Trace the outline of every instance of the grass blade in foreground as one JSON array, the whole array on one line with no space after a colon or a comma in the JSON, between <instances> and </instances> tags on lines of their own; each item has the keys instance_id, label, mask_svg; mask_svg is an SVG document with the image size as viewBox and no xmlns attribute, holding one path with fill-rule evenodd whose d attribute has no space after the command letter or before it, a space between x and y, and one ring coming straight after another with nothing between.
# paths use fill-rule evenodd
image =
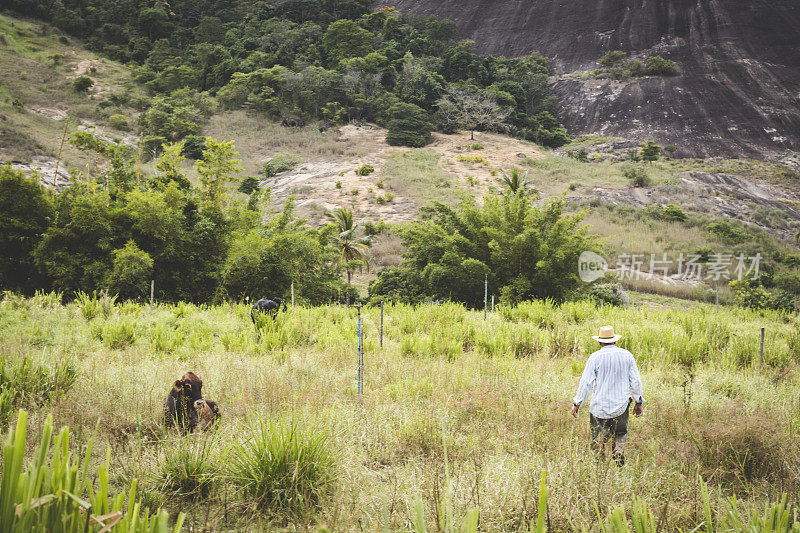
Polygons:
<instances>
[{"instance_id":1,"label":"grass blade in foreground","mask_svg":"<svg viewBox=\"0 0 800 533\"><path fill-rule=\"evenodd\" d=\"M16 425L7 436L3 451L5 464L0 492L0 533L12 533L36 530L67 533L89 531L108 531L136 533L167 532L169 515L161 509L152 515L146 511L140 514L139 505L135 500L136 482L132 481L128 495L128 507L124 506L125 492L109 499L107 490L110 455L98 474L100 489L95 493L87 473L88 456L91 450L91 442L87 443L83 467L79 458L74 458L69 451L69 429L63 428L53 440L52 451L50 445L53 429L52 417L48 416L44 426L41 442L30 465L23 472L28 414L20 410ZM182 514L178 516L173 532L178 533L181 529L184 518ZM85 494L91 504L83 499Z\"/></svg>"}]
</instances>

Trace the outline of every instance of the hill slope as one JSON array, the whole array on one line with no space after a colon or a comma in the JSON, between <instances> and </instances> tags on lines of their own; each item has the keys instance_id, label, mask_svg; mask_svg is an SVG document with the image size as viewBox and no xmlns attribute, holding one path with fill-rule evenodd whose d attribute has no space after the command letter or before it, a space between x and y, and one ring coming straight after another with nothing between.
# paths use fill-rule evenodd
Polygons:
<instances>
[{"instance_id":1,"label":"hill slope","mask_svg":"<svg viewBox=\"0 0 800 533\"><path fill-rule=\"evenodd\" d=\"M663 144L675 144L686 154L697 156L720 155L729 156L778 155L800 147L800 7L795 0L758 1L720 0L716 2L620 0L579 0L567 3L553 0L538 0L529 2L430 0L385 0L383 5L395 5L399 10L438 15L455 20L463 34L475 40L480 51L513 57L536 50L553 59L553 67L559 76L553 85L560 102L560 118L572 134L592 133L654 139ZM664 78L640 78L622 82L563 76L569 73L598 67L596 61L610 50L622 50L643 58L657 53L677 62L678 75Z\"/></svg>"},{"instance_id":2,"label":"hill slope","mask_svg":"<svg viewBox=\"0 0 800 533\"><path fill-rule=\"evenodd\" d=\"M139 141L131 131L138 113L131 103L143 96L143 91L133 80L130 71L122 65L87 51L80 42L65 36L50 25L0 15L0 125L0 161L11 160L15 168L27 171L38 170L48 185L53 183L60 146L65 130L89 130L107 140L117 139L130 147ZM94 173L94 161L65 142L58 166L58 186L68 184L70 168L85 171L88 163ZM94 84L86 93L76 92L72 85L76 77L90 76ZM113 115L125 116L129 126L118 123L117 129L110 127L109 118Z\"/></svg>"}]
</instances>

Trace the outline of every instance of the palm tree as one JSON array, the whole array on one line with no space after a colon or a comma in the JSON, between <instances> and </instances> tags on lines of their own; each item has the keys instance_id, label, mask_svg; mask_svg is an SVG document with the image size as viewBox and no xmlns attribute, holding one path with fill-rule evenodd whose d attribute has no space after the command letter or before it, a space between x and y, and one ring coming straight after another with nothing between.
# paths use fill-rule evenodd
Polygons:
<instances>
[{"instance_id":1,"label":"palm tree","mask_svg":"<svg viewBox=\"0 0 800 533\"><path fill-rule=\"evenodd\" d=\"M527 177L528 175L528 170L522 173L520 169L515 168L510 171L510 175L501 169L502 177L497 180L502 185L513 195L521 194L525 195L528 193L527 189L529 182Z\"/></svg>"},{"instance_id":2,"label":"palm tree","mask_svg":"<svg viewBox=\"0 0 800 533\"><path fill-rule=\"evenodd\" d=\"M353 211L347 208L340 208L331 213L327 213L328 218L332 220L337 227L338 233L333 236L332 241L339 252L339 256L337 262L340 264L344 263L347 274L347 281L350 285L353 268L352 262L357 261L361 262L365 267L367 272L369 272L369 264L366 252L367 248L370 244L369 238L365 236L359 238L357 235L358 224L354 224Z\"/></svg>"}]
</instances>

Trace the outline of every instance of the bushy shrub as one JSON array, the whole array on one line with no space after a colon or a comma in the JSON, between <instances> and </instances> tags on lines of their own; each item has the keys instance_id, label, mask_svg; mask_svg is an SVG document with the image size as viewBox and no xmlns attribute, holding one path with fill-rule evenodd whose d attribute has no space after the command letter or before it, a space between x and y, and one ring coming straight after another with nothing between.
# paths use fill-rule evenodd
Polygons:
<instances>
[{"instance_id":1,"label":"bushy shrub","mask_svg":"<svg viewBox=\"0 0 800 533\"><path fill-rule=\"evenodd\" d=\"M154 262L150 255L139 248L131 239L124 247L113 251L113 267L108 279L108 291L115 294L124 299L134 299L142 297L149 293L150 281L152 279Z\"/></svg>"},{"instance_id":2,"label":"bushy shrub","mask_svg":"<svg viewBox=\"0 0 800 533\"><path fill-rule=\"evenodd\" d=\"M631 165L623 170L623 176L630 181L633 187L646 187L650 185L650 180L648 172L644 167L636 165Z\"/></svg>"},{"instance_id":3,"label":"bushy shrub","mask_svg":"<svg viewBox=\"0 0 800 533\"><path fill-rule=\"evenodd\" d=\"M260 507L276 513L292 516L306 516L314 511L330 493L337 478L335 453L331 442L324 431L314 426L293 421L268 421L261 419L253 422L245 433L246 437L234 442L228 466L228 471L231 481L241 487L244 494L250 498Z\"/></svg>"},{"instance_id":4,"label":"bushy shrub","mask_svg":"<svg viewBox=\"0 0 800 533\"><path fill-rule=\"evenodd\" d=\"M374 236L386 232L389 228L385 221L381 219L377 223L377 224L370 221L365 222L362 226L364 231L364 234L368 236Z\"/></svg>"},{"instance_id":5,"label":"bushy shrub","mask_svg":"<svg viewBox=\"0 0 800 533\"><path fill-rule=\"evenodd\" d=\"M581 148L576 151L568 151L567 155L581 162L588 162L588 153L586 148Z\"/></svg>"},{"instance_id":6,"label":"bushy shrub","mask_svg":"<svg viewBox=\"0 0 800 533\"><path fill-rule=\"evenodd\" d=\"M114 114L109 117L109 122L111 126L116 129L124 131L128 130L129 126L128 121L126 116L121 114Z\"/></svg>"},{"instance_id":7,"label":"bushy shrub","mask_svg":"<svg viewBox=\"0 0 800 533\"><path fill-rule=\"evenodd\" d=\"M743 307L748 307L758 309L768 309L771 305L771 298L769 293L757 282L750 280L735 280L730 282L729 286L734 294L736 304Z\"/></svg>"},{"instance_id":8,"label":"bushy shrub","mask_svg":"<svg viewBox=\"0 0 800 533\"><path fill-rule=\"evenodd\" d=\"M618 50L614 50L606 53L603 57L598 60L598 63L603 66L610 68L618 64L627 58L627 53L623 51Z\"/></svg>"},{"instance_id":9,"label":"bushy shrub","mask_svg":"<svg viewBox=\"0 0 800 533\"><path fill-rule=\"evenodd\" d=\"M685 222L688 218L684 211L678 206L673 204L669 204L664 207L663 212L663 216L665 221L680 222Z\"/></svg>"},{"instance_id":10,"label":"bushy shrub","mask_svg":"<svg viewBox=\"0 0 800 533\"><path fill-rule=\"evenodd\" d=\"M624 307L630 305L630 298L626 292L618 284L602 283L594 284L589 293L591 298L599 303L608 304L615 306L620 306Z\"/></svg>"},{"instance_id":11,"label":"bushy shrub","mask_svg":"<svg viewBox=\"0 0 800 533\"><path fill-rule=\"evenodd\" d=\"M528 140L532 140L538 144L551 148L557 148L571 142L571 139L565 129L561 127L557 127L553 129L547 129L539 127L536 131L530 138L527 135Z\"/></svg>"},{"instance_id":12,"label":"bushy shrub","mask_svg":"<svg viewBox=\"0 0 800 533\"><path fill-rule=\"evenodd\" d=\"M645 65L646 74L655 76L662 75L671 75L676 73L676 66L674 62L666 59L659 55L658 55L647 58Z\"/></svg>"},{"instance_id":13,"label":"bushy shrub","mask_svg":"<svg viewBox=\"0 0 800 533\"><path fill-rule=\"evenodd\" d=\"M237 190L245 194L250 195L255 191L260 190L260 185L258 179L252 176L247 176L249 177L244 178L241 183Z\"/></svg>"},{"instance_id":14,"label":"bushy shrub","mask_svg":"<svg viewBox=\"0 0 800 533\"><path fill-rule=\"evenodd\" d=\"M263 171L265 177L269 178L290 170L302 163L302 159L298 156L292 153L286 152L282 152L275 155L269 162L265 164Z\"/></svg>"},{"instance_id":15,"label":"bushy shrub","mask_svg":"<svg viewBox=\"0 0 800 533\"><path fill-rule=\"evenodd\" d=\"M375 170L373 166L368 164L365 164L355 170L355 173L360 176L367 176L373 172Z\"/></svg>"},{"instance_id":16,"label":"bushy shrub","mask_svg":"<svg viewBox=\"0 0 800 533\"><path fill-rule=\"evenodd\" d=\"M182 154L190 159L199 160L203 159L203 153L206 148L206 137L198 135L188 135L182 140L184 141Z\"/></svg>"},{"instance_id":17,"label":"bushy shrub","mask_svg":"<svg viewBox=\"0 0 800 533\"><path fill-rule=\"evenodd\" d=\"M721 238L728 243L736 244L744 242L748 236L747 231L743 228L735 225L729 221L725 220L720 220L709 224L706 228L709 232Z\"/></svg>"},{"instance_id":18,"label":"bushy shrub","mask_svg":"<svg viewBox=\"0 0 800 533\"><path fill-rule=\"evenodd\" d=\"M74 91L81 93L86 93L94 85L94 81L90 77L86 76L78 76L73 82L72 86Z\"/></svg>"}]
</instances>

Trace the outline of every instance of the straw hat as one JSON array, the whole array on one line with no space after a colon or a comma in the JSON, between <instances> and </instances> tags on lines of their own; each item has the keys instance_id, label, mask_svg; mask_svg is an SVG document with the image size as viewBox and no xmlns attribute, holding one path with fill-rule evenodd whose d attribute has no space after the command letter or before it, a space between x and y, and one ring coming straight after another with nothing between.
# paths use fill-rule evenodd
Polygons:
<instances>
[{"instance_id":1,"label":"straw hat","mask_svg":"<svg viewBox=\"0 0 800 533\"><path fill-rule=\"evenodd\" d=\"M600 328L598 336L591 337L596 341L603 343L614 343L621 339L622 335L615 335L613 326L604 326Z\"/></svg>"}]
</instances>

